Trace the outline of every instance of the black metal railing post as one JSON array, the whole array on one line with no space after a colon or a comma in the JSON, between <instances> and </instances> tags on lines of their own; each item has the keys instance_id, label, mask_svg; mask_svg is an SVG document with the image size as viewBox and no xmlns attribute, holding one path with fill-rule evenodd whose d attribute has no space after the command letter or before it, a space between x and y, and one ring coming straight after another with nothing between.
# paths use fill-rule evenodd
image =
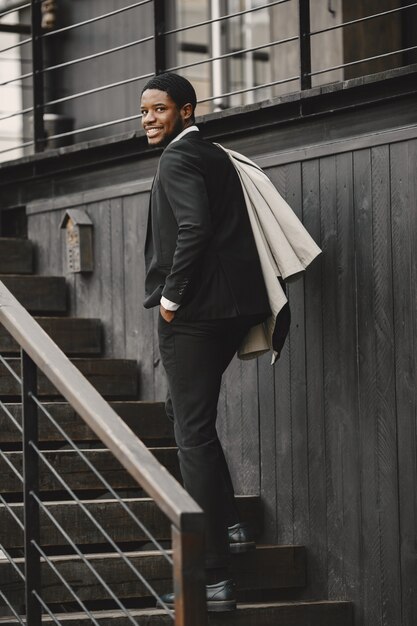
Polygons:
<instances>
[{"instance_id":1,"label":"black metal railing post","mask_svg":"<svg viewBox=\"0 0 417 626\"><path fill-rule=\"evenodd\" d=\"M166 27L166 11L165 0L154 0L154 43L155 65L155 74L159 74L165 71L167 66L166 61L166 39L165 35Z\"/></svg>"},{"instance_id":2,"label":"black metal railing post","mask_svg":"<svg viewBox=\"0 0 417 626\"><path fill-rule=\"evenodd\" d=\"M300 84L301 90L310 89L312 85L311 76L311 38L310 34L311 30L310 25L310 0L299 0L299 30L300 52Z\"/></svg>"},{"instance_id":3,"label":"black metal railing post","mask_svg":"<svg viewBox=\"0 0 417 626\"><path fill-rule=\"evenodd\" d=\"M35 152L42 152L45 148L45 134L43 114L44 112L44 93L43 62L42 19L42 9L40 0L31 0L31 17L32 39L32 60L33 82L33 136Z\"/></svg>"},{"instance_id":4,"label":"black metal railing post","mask_svg":"<svg viewBox=\"0 0 417 626\"><path fill-rule=\"evenodd\" d=\"M172 525L172 544L174 563L174 569L173 573L175 600L175 626L207 626L206 600L204 568L204 519L201 514L196 520L195 528L191 530L179 529Z\"/></svg>"},{"instance_id":5,"label":"black metal railing post","mask_svg":"<svg viewBox=\"0 0 417 626\"><path fill-rule=\"evenodd\" d=\"M42 617L40 604L33 594L33 590L40 594L41 583L40 556L38 551L34 545L34 541L39 546L40 525L39 520L39 506L32 494L38 495L39 487L39 460L36 450L32 447L31 442L38 446L38 414L36 405L33 400L37 387L37 367L31 359L23 349L21 353L22 363L22 414L23 436L23 467L24 489L24 533L25 555L25 594L27 626L40 626Z\"/></svg>"}]
</instances>

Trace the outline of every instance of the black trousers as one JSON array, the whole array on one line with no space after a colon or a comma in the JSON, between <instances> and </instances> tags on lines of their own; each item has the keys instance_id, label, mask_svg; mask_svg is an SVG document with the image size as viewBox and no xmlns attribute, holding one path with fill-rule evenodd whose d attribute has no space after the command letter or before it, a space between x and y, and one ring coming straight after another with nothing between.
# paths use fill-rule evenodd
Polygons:
<instances>
[{"instance_id":1,"label":"black trousers","mask_svg":"<svg viewBox=\"0 0 417 626\"><path fill-rule=\"evenodd\" d=\"M234 498L234 491L227 463L216 430L217 407L222 376L249 328L260 321L258 317L239 317L227 319L188 322L175 318L170 324L159 315L159 340L161 357L167 376L170 398L167 402L167 414L174 422L174 429L184 487L206 513L206 568L223 568L228 566L229 551L227 527L239 521Z\"/></svg>"}]
</instances>

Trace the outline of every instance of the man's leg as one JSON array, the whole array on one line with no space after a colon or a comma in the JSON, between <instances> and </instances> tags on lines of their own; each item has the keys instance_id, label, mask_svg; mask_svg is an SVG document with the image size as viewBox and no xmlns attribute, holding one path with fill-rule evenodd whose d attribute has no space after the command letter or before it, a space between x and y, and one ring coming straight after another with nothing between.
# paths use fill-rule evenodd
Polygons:
<instances>
[{"instance_id":1,"label":"man's leg","mask_svg":"<svg viewBox=\"0 0 417 626\"><path fill-rule=\"evenodd\" d=\"M206 542L207 568L217 570L226 569L228 562L228 543L227 526L237 521L232 483L216 429L217 406L222 375L252 322L241 318L233 320L218 320L202 322L184 322L175 319L170 325L160 317L159 326L161 355L167 375L174 417L175 436L179 451L180 466L185 488L205 511L207 524Z\"/></svg>"}]
</instances>

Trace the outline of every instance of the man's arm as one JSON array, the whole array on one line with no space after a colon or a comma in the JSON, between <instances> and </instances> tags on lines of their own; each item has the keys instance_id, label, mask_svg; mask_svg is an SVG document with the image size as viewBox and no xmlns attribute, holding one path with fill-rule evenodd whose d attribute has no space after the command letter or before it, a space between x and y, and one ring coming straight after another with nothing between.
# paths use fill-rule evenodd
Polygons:
<instances>
[{"instance_id":1,"label":"man's arm","mask_svg":"<svg viewBox=\"0 0 417 626\"><path fill-rule=\"evenodd\" d=\"M200 258L208 244L212 235L212 224L203 166L199 156L190 152L188 144L180 142L167 149L161 159L159 176L160 182L178 224L178 232L176 246L171 271L166 280L162 295L166 299L180 306L190 287Z\"/></svg>"}]
</instances>

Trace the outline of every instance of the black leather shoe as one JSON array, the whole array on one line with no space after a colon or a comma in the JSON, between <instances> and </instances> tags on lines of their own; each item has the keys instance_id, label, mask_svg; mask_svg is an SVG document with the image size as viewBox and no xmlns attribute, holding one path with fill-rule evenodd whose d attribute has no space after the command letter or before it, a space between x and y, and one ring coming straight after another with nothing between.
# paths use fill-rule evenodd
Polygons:
<instances>
[{"instance_id":1,"label":"black leather shoe","mask_svg":"<svg viewBox=\"0 0 417 626\"><path fill-rule=\"evenodd\" d=\"M253 534L248 524L244 522L239 522L232 526L228 527L229 544L230 552L235 553L245 552L250 550L255 549L256 545L253 536Z\"/></svg>"},{"instance_id":2,"label":"black leather shoe","mask_svg":"<svg viewBox=\"0 0 417 626\"><path fill-rule=\"evenodd\" d=\"M207 610L211 612L216 612L231 611L236 609L236 601L234 584L232 580L227 580L214 584L206 585ZM161 599L169 609L174 609L174 593L169 593L161 596ZM156 606L162 606L160 601L158 601Z\"/></svg>"}]
</instances>

